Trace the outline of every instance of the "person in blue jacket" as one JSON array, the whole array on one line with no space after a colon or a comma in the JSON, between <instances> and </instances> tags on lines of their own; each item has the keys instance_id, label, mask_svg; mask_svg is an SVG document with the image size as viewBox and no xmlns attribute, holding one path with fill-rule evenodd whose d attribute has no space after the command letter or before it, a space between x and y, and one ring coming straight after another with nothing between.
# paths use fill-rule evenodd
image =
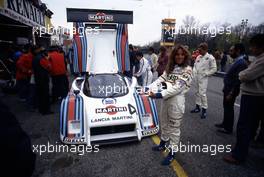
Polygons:
<instances>
[{"instance_id":1,"label":"person in blue jacket","mask_svg":"<svg viewBox=\"0 0 264 177\"><path fill-rule=\"evenodd\" d=\"M245 48L243 44L239 43L237 44L236 44L230 48L230 56L235 59L235 61L226 74L225 73L224 80L223 97L224 117L222 123L214 125L218 128L222 128L218 130L218 131L222 133L230 134L233 132L234 116L234 105L236 98L239 94L240 90L240 86L239 73L247 68L248 64L248 59L245 54Z\"/></svg>"}]
</instances>

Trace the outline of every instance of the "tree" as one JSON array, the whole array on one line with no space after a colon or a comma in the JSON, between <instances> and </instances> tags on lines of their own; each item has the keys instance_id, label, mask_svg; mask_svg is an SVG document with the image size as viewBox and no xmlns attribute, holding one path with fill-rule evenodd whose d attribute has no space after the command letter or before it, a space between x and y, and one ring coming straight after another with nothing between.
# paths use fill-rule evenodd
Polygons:
<instances>
[{"instance_id":1,"label":"tree","mask_svg":"<svg viewBox=\"0 0 264 177\"><path fill-rule=\"evenodd\" d=\"M194 16L187 15L186 17L185 15L185 17L182 22L183 22L185 28L192 27L194 27L198 25L198 21L196 20Z\"/></svg>"}]
</instances>

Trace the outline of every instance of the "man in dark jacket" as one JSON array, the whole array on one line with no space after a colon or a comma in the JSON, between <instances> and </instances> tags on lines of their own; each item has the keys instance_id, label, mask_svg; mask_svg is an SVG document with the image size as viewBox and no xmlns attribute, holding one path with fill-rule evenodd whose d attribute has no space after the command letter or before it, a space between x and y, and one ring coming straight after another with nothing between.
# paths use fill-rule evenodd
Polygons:
<instances>
[{"instance_id":1,"label":"man in dark jacket","mask_svg":"<svg viewBox=\"0 0 264 177\"><path fill-rule=\"evenodd\" d=\"M124 75L128 77L132 78L133 74L133 67L135 70L134 72L137 72L139 68L139 63L137 59L136 58L136 57L133 45L131 44L129 44L129 54L130 66L130 70L125 72Z\"/></svg>"},{"instance_id":2,"label":"man in dark jacket","mask_svg":"<svg viewBox=\"0 0 264 177\"><path fill-rule=\"evenodd\" d=\"M44 50L42 47L36 47L35 50L35 57L32 64L35 78L36 88L36 93L38 102L38 106L39 112L43 115L51 114L52 112L50 111L49 88L49 71L51 71L51 65L48 54Z\"/></svg>"},{"instance_id":3,"label":"man in dark jacket","mask_svg":"<svg viewBox=\"0 0 264 177\"><path fill-rule=\"evenodd\" d=\"M247 68L248 61L246 60L245 53L245 48L243 44L236 44L230 48L230 56L235 59L234 63L225 75L224 78L223 99L224 115L223 122L219 124L215 124L215 126L223 129L217 130L222 133L231 134L233 130L234 118L234 105L236 98L239 94L240 90L240 82L238 78L238 74L243 70Z\"/></svg>"}]
</instances>

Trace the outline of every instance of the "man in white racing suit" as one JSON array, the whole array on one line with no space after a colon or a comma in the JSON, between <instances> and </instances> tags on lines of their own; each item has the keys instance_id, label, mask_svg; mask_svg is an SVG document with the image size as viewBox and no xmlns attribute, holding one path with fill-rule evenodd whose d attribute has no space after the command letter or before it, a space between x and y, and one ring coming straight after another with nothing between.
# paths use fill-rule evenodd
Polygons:
<instances>
[{"instance_id":1,"label":"man in white racing suit","mask_svg":"<svg viewBox=\"0 0 264 177\"><path fill-rule=\"evenodd\" d=\"M151 67L148 61L148 60L143 57L143 53L139 51L136 53L136 57L138 61L139 59L139 68L138 72L134 73L133 75L138 78L138 81L139 85L144 86L146 86L152 83L153 76L151 71Z\"/></svg>"},{"instance_id":2,"label":"man in white racing suit","mask_svg":"<svg viewBox=\"0 0 264 177\"><path fill-rule=\"evenodd\" d=\"M216 62L214 57L207 52L208 50L208 45L205 43L201 43L198 48L200 54L195 61L193 69L194 81L196 88L197 89L195 94L196 98L196 105L195 109L191 110L191 113L198 113L202 110L201 119L205 119L206 117L206 111L208 107L206 94L208 82L208 77L215 73L217 70Z\"/></svg>"}]
</instances>

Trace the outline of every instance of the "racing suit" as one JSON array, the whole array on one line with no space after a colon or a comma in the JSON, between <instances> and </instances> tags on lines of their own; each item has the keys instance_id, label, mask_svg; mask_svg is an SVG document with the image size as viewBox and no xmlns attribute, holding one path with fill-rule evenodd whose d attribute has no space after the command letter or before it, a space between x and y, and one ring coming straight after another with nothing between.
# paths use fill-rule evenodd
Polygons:
<instances>
[{"instance_id":1,"label":"racing suit","mask_svg":"<svg viewBox=\"0 0 264 177\"><path fill-rule=\"evenodd\" d=\"M180 67L176 65L173 71L169 74L166 73L166 71L154 82L148 88L155 93L154 89L160 88L163 84L163 88L161 92L156 93L156 98L163 98L161 113L162 116L160 120L161 122L161 138L164 142L170 140L170 145L177 145L180 140L180 128L182 117L184 113L185 109L185 93L189 90L192 79L192 69L190 66L184 67ZM164 85L166 85L167 88L164 88Z\"/></svg>"},{"instance_id":2,"label":"racing suit","mask_svg":"<svg viewBox=\"0 0 264 177\"><path fill-rule=\"evenodd\" d=\"M138 84L142 86L146 86L150 84L151 84L153 76L151 71L151 67L148 61L148 60L143 57L142 58L139 62L139 69L137 73L134 73L134 76L138 78L141 77L141 79L142 83Z\"/></svg>"},{"instance_id":3,"label":"racing suit","mask_svg":"<svg viewBox=\"0 0 264 177\"><path fill-rule=\"evenodd\" d=\"M195 85L197 88L195 95L196 97L196 105L198 105L205 109L207 109L208 108L206 92L208 83L208 77L215 73L217 70L216 62L214 57L211 55L207 53L204 56L200 55L199 55L195 61L193 69L193 73L195 84Z\"/></svg>"},{"instance_id":4,"label":"racing suit","mask_svg":"<svg viewBox=\"0 0 264 177\"><path fill-rule=\"evenodd\" d=\"M158 64L158 58L156 54L154 53L153 52L150 56L151 64L151 68L153 72L155 72L157 68Z\"/></svg>"}]
</instances>

